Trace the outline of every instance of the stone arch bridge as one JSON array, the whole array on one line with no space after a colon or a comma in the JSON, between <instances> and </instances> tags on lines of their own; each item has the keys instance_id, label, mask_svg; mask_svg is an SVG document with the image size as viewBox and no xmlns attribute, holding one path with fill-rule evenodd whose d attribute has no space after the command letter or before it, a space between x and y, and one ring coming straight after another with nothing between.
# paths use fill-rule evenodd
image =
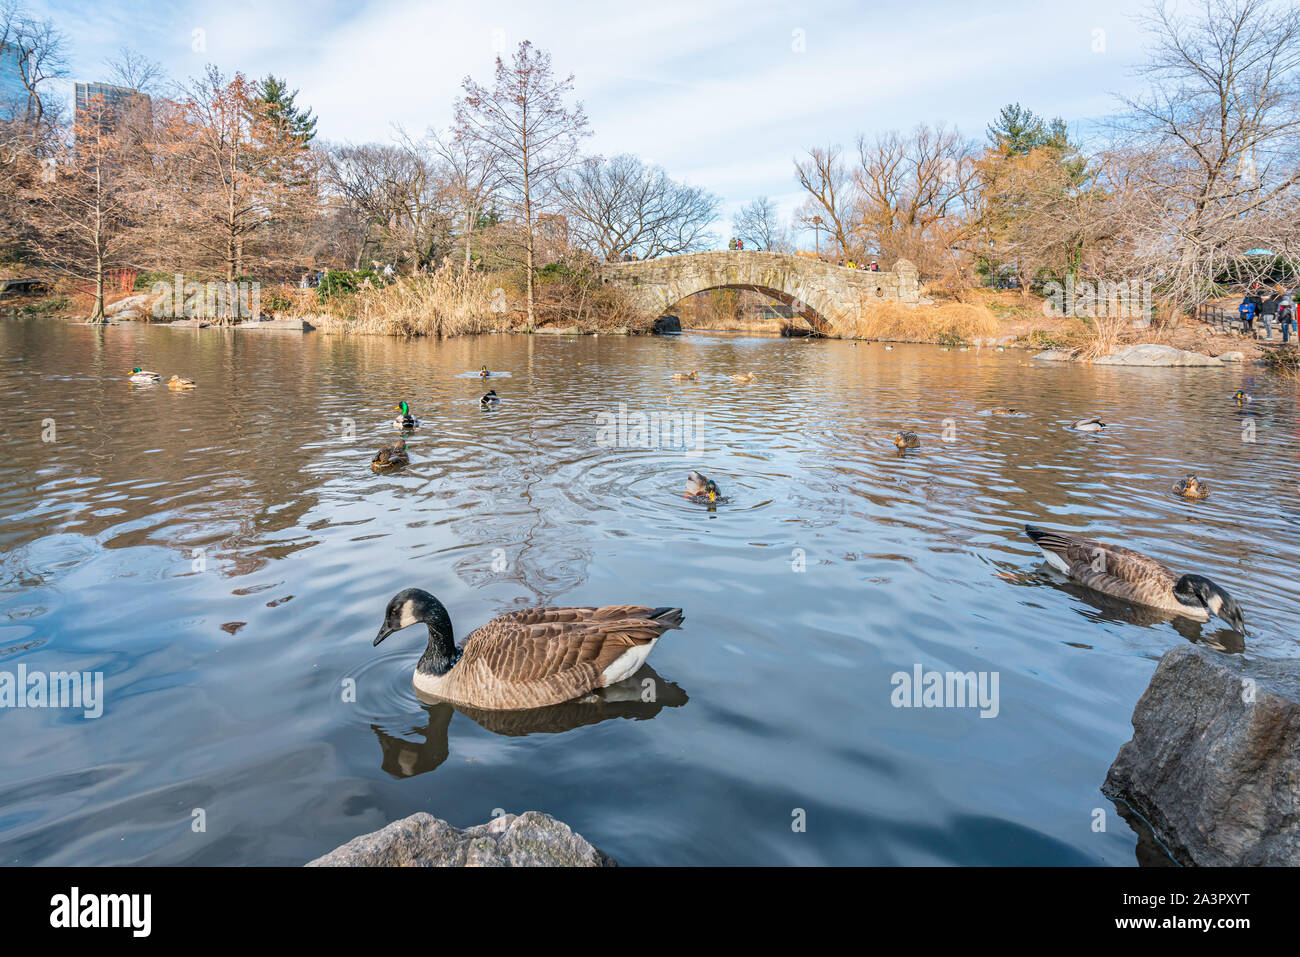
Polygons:
<instances>
[{"instance_id":1,"label":"stone arch bridge","mask_svg":"<svg viewBox=\"0 0 1300 957\"><path fill-rule=\"evenodd\" d=\"M920 299L917 270L909 260L899 260L891 272L850 269L799 256L755 251L714 251L661 257L642 261L601 265L604 281L626 289L637 307L655 315L670 311L677 302L697 293L722 287L756 291L785 304L807 320L816 332L824 335L850 337L856 333L858 319L874 304L889 301L916 304Z\"/></svg>"}]
</instances>

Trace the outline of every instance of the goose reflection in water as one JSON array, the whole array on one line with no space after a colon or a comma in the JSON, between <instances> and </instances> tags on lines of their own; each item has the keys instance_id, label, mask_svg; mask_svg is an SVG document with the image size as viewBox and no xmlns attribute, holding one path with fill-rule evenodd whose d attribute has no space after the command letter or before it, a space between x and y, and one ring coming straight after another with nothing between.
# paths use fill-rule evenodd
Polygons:
<instances>
[{"instance_id":1,"label":"goose reflection in water","mask_svg":"<svg viewBox=\"0 0 1300 957\"><path fill-rule=\"evenodd\" d=\"M538 708L508 711L485 710L450 704L416 692L429 719L424 728L412 728L412 734L421 736L423 740L412 740L392 734L377 725L370 725L379 740L382 754L381 769L395 777L406 778L436 770L449 756L448 728L456 711L487 730L503 736L516 737L532 734L559 734L614 718L645 720L655 718L664 707L677 708L687 703L689 697L676 683L664 681L650 665L644 665L635 674L623 681L569 702ZM642 700L652 691L654 700Z\"/></svg>"}]
</instances>

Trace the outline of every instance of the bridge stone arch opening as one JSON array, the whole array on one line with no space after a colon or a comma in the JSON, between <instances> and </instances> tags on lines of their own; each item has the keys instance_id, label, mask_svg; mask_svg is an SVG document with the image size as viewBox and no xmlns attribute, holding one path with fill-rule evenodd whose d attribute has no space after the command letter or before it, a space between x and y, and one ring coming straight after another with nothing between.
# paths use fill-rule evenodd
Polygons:
<instances>
[{"instance_id":1,"label":"bridge stone arch opening","mask_svg":"<svg viewBox=\"0 0 1300 957\"><path fill-rule=\"evenodd\" d=\"M758 293L791 309L793 315L804 319L815 333L821 335L834 335L834 330L830 322L813 308L795 296L776 288L746 284L729 284L709 287L699 290L665 305L661 312L674 312L686 299L715 290L731 289Z\"/></svg>"},{"instance_id":2,"label":"bridge stone arch opening","mask_svg":"<svg viewBox=\"0 0 1300 957\"><path fill-rule=\"evenodd\" d=\"M601 268L605 281L625 289L635 306L648 314L659 315L690 296L713 289L732 288L755 291L791 307L820 334L845 337L856 336L859 318L874 304L890 301L914 304L920 300L916 268L904 259L896 263L892 271L853 270L798 256L765 252L718 251L662 257L638 262L605 264Z\"/></svg>"}]
</instances>

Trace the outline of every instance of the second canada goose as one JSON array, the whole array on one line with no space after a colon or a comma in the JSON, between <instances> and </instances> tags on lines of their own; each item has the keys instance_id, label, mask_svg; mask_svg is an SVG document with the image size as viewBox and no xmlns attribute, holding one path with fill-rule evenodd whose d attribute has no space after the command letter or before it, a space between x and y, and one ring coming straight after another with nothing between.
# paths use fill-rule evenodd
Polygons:
<instances>
[{"instance_id":1,"label":"second canada goose","mask_svg":"<svg viewBox=\"0 0 1300 957\"><path fill-rule=\"evenodd\" d=\"M1025 531L1042 552L1048 564L1089 588L1122 599L1200 621L1208 621L1212 615L1220 617L1238 632L1245 634L1241 607L1225 590L1204 576L1193 574L1178 575L1156 560L1127 548L1105 544L1066 532L1053 531L1026 524Z\"/></svg>"},{"instance_id":2,"label":"second canada goose","mask_svg":"<svg viewBox=\"0 0 1300 957\"><path fill-rule=\"evenodd\" d=\"M480 403L481 407L487 409L495 408L499 406L501 401L494 390L490 390L480 398Z\"/></svg>"},{"instance_id":3,"label":"second canada goose","mask_svg":"<svg viewBox=\"0 0 1300 957\"><path fill-rule=\"evenodd\" d=\"M910 431L903 431L895 435L893 441L896 447L900 450L919 448L921 443L917 433Z\"/></svg>"},{"instance_id":4,"label":"second canada goose","mask_svg":"<svg viewBox=\"0 0 1300 957\"><path fill-rule=\"evenodd\" d=\"M1071 425L1072 430L1090 432L1100 431L1105 428L1106 424L1098 417L1078 420Z\"/></svg>"},{"instance_id":5,"label":"second canada goose","mask_svg":"<svg viewBox=\"0 0 1300 957\"><path fill-rule=\"evenodd\" d=\"M1174 492L1182 497L1190 499L1203 499L1209 497L1209 488L1194 475L1190 475L1179 481L1173 488Z\"/></svg>"},{"instance_id":6,"label":"second canada goose","mask_svg":"<svg viewBox=\"0 0 1300 957\"><path fill-rule=\"evenodd\" d=\"M373 642L376 646L392 633L420 622L428 627L428 644L416 667L412 682L418 691L443 700L487 710L515 710L563 703L626 679L640 668L664 631L679 628L685 617L680 608L621 605L598 607L532 607L503 614L473 631L459 648L454 644L452 623L445 607L434 595L415 587L398 592L388 603L384 623Z\"/></svg>"}]
</instances>

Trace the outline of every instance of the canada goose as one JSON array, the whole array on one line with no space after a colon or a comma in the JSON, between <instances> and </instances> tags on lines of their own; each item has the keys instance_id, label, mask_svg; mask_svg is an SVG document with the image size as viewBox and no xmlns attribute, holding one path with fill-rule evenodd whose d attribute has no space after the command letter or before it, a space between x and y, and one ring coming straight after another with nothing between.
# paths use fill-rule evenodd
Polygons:
<instances>
[{"instance_id":1,"label":"canada goose","mask_svg":"<svg viewBox=\"0 0 1300 957\"><path fill-rule=\"evenodd\" d=\"M181 377L173 374L167 382L169 388L179 390L192 389L196 387L196 383L191 379Z\"/></svg>"},{"instance_id":2,"label":"canada goose","mask_svg":"<svg viewBox=\"0 0 1300 957\"><path fill-rule=\"evenodd\" d=\"M1194 475L1189 475L1184 479L1180 480L1173 488L1174 492L1182 497L1190 499L1203 499L1209 497L1209 488Z\"/></svg>"},{"instance_id":3,"label":"canada goose","mask_svg":"<svg viewBox=\"0 0 1300 957\"><path fill-rule=\"evenodd\" d=\"M146 371L139 367L134 367L129 377L131 382L146 383L155 383L161 380L160 374L150 371Z\"/></svg>"},{"instance_id":4,"label":"canada goose","mask_svg":"<svg viewBox=\"0 0 1300 957\"><path fill-rule=\"evenodd\" d=\"M714 481L697 471L692 471L688 476L685 493L687 498L697 502L715 503L721 496L720 490Z\"/></svg>"},{"instance_id":5,"label":"canada goose","mask_svg":"<svg viewBox=\"0 0 1300 957\"><path fill-rule=\"evenodd\" d=\"M741 383L753 383L756 379L756 374L752 372L745 374L739 374L731 375L730 377L733 381Z\"/></svg>"},{"instance_id":6,"label":"canada goose","mask_svg":"<svg viewBox=\"0 0 1300 957\"><path fill-rule=\"evenodd\" d=\"M399 429L408 430L418 428L420 424L419 420L412 415L408 404L404 399L392 411L399 413L394 421L394 425Z\"/></svg>"},{"instance_id":7,"label":"canada goose","mask_svg":"<svg viewBox=\"0 0 1300 957\"><path fill-rule=\"evenodd\" d=\"M409 464L409 457L405 440L400 440L391 446L387 446L379 450L371 460L371 469L376 473L384 473L393 471Z\"/></svg>"},{"instance_id":8,"label":"canada goose","mask_svg":"<svg viewBox=\"0 0 1300 957\"><path fill-rule=\"evenodd\" d=\"M562 703L626 679L640 668L665 630L679 628L685 616L680 608L621 605L598 607L532 607L504 614L473 631L459 648L454 645L452 624L446 608L436 597L418 588L408 588L396 594L388 603L384 623L372 644L376 646L394 632L423 621L428 629L428 644L416 667L412 681L417 691L449 702L487 710L514 710Z\"/></svg>"},{"instance_id":9,"label":"canada goose","mask_svg":"<svg viewBox=\"0 0 1300 957\"><path fill-rule=\"evenodd\" d=\"M689 373L674 373L672 377L679 380L691 380L693 381L698 379L698 372L694 370Z\"/></svg>"},{"instance_id":10,"label":"canada goose","mask_svg":"<svg viewBox=\"0 0 1300 957\"><path fill-rule=\"evenodd\" d=\"M896 447L900 450L919 448L921 443L917 433L910 431L903 431L895 435L893 441Z\"/></svg>"},{"instance_id":11,"label":"canada goose","mask_svg":"<svg viewBox=\"0 0 1300 957\"><path fill-rule=\"evenodd\" d=\"M1078 420L1071 425L1072 429L1077 431L1092 432L1100 431L1105 428L1105 423L1098 417Z\"/></svg>"},{"instance_id":12,"label":"canada goose","mask_svg":"<svg viewBox=\"0 0 1300 957\"><path fill-rule=\"evenodd\" d=\"M1207 578L1194 574L1176 575L1162 563L1140 553L1123 547L1108 545L1069 533L1047 530L1026 524L1025 531L1040 549L1048 563L1074 580L1097 591L1136 603L1202 621L1208 621L1211 615L1219 616L1238 632L1245 634L1241 607L1225 590Z\"/></svg>"}]
</instances>

